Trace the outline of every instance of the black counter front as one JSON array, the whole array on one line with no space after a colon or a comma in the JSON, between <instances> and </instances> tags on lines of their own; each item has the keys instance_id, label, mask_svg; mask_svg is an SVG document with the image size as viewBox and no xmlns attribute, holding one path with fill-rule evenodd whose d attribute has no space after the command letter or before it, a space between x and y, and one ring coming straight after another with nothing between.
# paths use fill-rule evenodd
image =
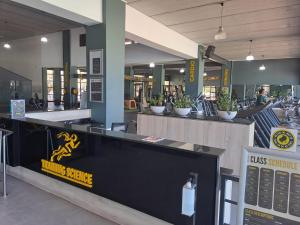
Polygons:
<instances>
[{"instance_id":1,"label":"black counter front","mask_svg":"<svg viewBox=\"0 0 300 225\"><path fill-rule=\"evenodd\" d=\"M129 134L106 131L100 129L77 125L64 125L64 123L55 123L32 119L18 120L12 120L2 114L1 122L8 129L14 130L14 135L9 139L10 157L10 164L14 166L21 166L68 183L143 212L171 223L181 225L187 225L192 224L192 218L181 215L182 187L186 182L191 172L198 173L197 207L196 220L198 225L211 225L215 223L216 196L219 170L219 158L223 150L174 141L164 140L157 143L149 143L141 140L145 137Z\"/></svg>"}]
</instances>

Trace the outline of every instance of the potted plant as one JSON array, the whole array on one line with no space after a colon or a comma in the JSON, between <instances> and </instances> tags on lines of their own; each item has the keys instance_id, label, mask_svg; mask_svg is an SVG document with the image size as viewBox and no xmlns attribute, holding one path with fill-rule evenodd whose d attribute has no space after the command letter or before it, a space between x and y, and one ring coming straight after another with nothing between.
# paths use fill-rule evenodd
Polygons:
<instances>
[{"instance_id":1,"label":"potted plant","mask_svg":"<svg viewBox=\"0 0 300 225\"><path fill-rule=\"evenodd\" d=\"M234 119L237 114L237 100L233 99L232 100L230 96L226 91L222 90L218 92L217 101L218 116L225 120L230 120Z\"/></svg>"},{"instance_id":2,"label":"potted plant","mask_svg":"<svg viewBox=\"0 0 300 225\"><path fill-rule=\"evenodd\" d=\"M151 111L155 114L163 114L164 110L165 110L164 101L164 97L161 95L157 96L159 97L154 97L150 99L149 103Z\"/></svg>"},{"instance_id":3,"label":"potted plant","mask_svg":"<svg viewBox=\"0 0 300 225\"><path fill-rule=\"evenodd\" d=\"M186 116L191 112L192 106L192 102L189 96L183 96L178 98L177 98L174 103L174 110L177 115L182 116Z\"/></svg>"}]
</instances>

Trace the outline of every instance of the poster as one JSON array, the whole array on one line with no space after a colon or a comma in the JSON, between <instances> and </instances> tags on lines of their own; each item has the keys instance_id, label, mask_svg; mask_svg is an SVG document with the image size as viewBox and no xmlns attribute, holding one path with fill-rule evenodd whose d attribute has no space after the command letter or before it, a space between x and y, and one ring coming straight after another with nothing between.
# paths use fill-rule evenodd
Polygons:
<instances>
[{"instance_id":1,"label":"poster","mask_svg":"<svg viewBox=\"0 0 300 225\"><path fill-rule=\"evenodd\" d=\"M89 74L92 75L103 75L103 49L100 49L96 50L92 50L89 52L90 68Z\"/></svg>"},{"instance_id":2,"label":"poster","mask_svg":"<svg viewBox=\"0 0 300 225\"><path fill-rule=\"evenodd\" d=\"M244 150L241 169L239 205L238 225L300 225L300 153L283 152L275 150L271 151L266 149L252 148L246 148Z\"/></svg>"},{"instance_id":3,"label":"poster","mask_svg":"<svg viewBox=\"0 0 300 225\"><path fill-rule=\"evenodd\" d=\"M90 79L90 101L93 102L98 102L103 103L103 78L98 78L96 79Z\"/></svg>"}]
</instances>

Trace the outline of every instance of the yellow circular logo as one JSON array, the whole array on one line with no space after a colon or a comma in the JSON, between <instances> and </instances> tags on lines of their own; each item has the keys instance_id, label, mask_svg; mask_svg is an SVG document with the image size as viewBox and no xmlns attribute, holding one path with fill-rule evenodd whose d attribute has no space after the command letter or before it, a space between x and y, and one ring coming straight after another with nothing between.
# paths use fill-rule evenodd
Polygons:
<instances>
[{"instance_id":1,"label":"yellow circular logo","mask_svg":"<svg viewBox=\"0 0 300 225\"><path fill-rule=\"evenodd\" d=\"M272 141L275 146L282 150L287 150L292 147L295 143L295 136L290 132L286 130L276 130L272 136Z\"/></svg>"}]
</instances>

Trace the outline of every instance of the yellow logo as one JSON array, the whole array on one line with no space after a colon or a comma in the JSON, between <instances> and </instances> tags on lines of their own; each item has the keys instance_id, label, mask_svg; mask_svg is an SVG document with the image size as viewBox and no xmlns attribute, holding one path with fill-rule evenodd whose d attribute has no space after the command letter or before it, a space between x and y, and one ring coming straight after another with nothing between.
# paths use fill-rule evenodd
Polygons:
<instances>
[{"instance_id":1,"label":"yellow logo","mask_svg":"<svg viewBox=\"0 0 300 225\"><path fill-rule=\"evenodd\" d=\"M295 143L295 136L290 132L286 130L279 130L275 132L274 133L272 136L272 141L274 145L280 149L285 150L287 150L292 147Z\"/></svg>"},{"instance_id":2,"label":"yellow logo","mask_svg":"<svg viewBox=\"0 0 300 225\"><path fill-rule=\"evenodd\" d=\"M60 132L57 136L58 140L63 138L65 144L61 145L57 149L53 151L51 156L50 161L41 158L41 170L47 173L64 179L78 184L89 188L93 188L93 175L90 173L82 171L57 163L64 157L69 157L72 155L72 151L78 148L80 144L79 137L75 134L71 134L71 135L67 132Z\"/></svg>"},{"instance_id":3,"label":"yellow logo","mask_svg":"<svg viewBox=\"0 0 300 225\"><path fill-rule=\"evenodd\" d=\"M78 140L78 136L75 134L70 135L69 133L65 132L60 132L57 136L58 139L63 138L66 143L62 146L61 144L58 148L58 149L53 151L52 154L50 161L54 163L55 157L57 161L59 161L64 157L70 157L72 153L72 151L76 149L80 145L80 141Z\"/></svg>"}]
</instances>

